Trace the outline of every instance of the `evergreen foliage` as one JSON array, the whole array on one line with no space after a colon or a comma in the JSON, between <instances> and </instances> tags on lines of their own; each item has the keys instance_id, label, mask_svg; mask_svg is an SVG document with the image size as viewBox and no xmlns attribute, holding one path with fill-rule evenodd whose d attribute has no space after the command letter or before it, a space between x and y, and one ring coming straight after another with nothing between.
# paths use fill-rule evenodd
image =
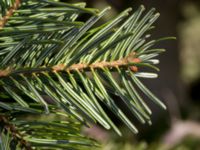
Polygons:
<instances>
[{"instance_id":1,"label":"evergreen foliage","mask_svg":"<svg viewBox=\"0 0 200 150\"><path fill-rule=\"evenodd\" d=\"M111 129L115 130L117 134L121 135L120 131L100 105L100 100L107 107L134 133L139 133L136 127L118 106L111 95L118 95L136 118L142 123L151 123L150 117L152 113L150 109L140 95L142 91L149 99L162 108L166 109L165 105L151 93L140 80L140 78L156 78L158 74L154 73L145 72L145 68L150 68L156 71L160 70L155 65L160 62L155 58L165 50L153 48L156 43L165 39L149 40L150 35L149 32L153 28L153 24L160 15L152 9L144 15L144 7L142 6L132 13L130 7L111 20L103 24L99 24L99 20L106 14L109 13L109 7L101 11L96 9L86 7L84 3L77 3L71 4L50 0L0 0L0 105L1 149L9 150L10 149L88 149L88 146L97 146L96 142L81 135L81 125L90 126L91 122L98 123L107 129ZM44 119L51 115L55 119ZM121 82L119 82L113 74L117 75ZM84 21L83 16L88 19Z\"/></svg>"}]
</instances>

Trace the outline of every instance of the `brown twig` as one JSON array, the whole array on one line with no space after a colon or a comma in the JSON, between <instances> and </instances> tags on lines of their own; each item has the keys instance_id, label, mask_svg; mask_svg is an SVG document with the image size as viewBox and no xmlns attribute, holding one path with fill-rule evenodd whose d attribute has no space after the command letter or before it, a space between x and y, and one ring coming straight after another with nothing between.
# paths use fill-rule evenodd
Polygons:
<instances>
[{"instance_id":1,"label":"brown twig","mask_svg":"<svg viewBox=\"0 0 200 150\"><path fill-rule=\"evenodd\" d=\"M26 149L27 150L32 150L32 149L29 143L23 139L23 135L19 132L15 126L16 125L11 124L9 121L8 117L1 115L0 116L0 123L3 124L3 128L7 131L12 133L11 134L13 138L14 139L20 142L21 147Z\"/></svg>"},{"instance_id":2,"label":"brown twig","mask_svg":"<svg viewBox=\"0 0 200 150\"><path fill-rule=\"evenodd\" d=\"M137 63L141 62L141 60L137 58L133 58L132 60L124 59L122 59L110 62L102 61L103 62L98 62L91 64L87 65L89 64L80 64L82 63L71 65L70 67L66 68L67 67L63 64L60 64L52 67L53 71L57 72L60 71L72 71L81 70L85 70L89 68L95 69L104 68L112 68L125 66L129 66L129 64Z\"/></svg>"},{"instance_id":3,"label":"brown twig","mask_svg":"<svg viewBox=\"0 0 200 150\"><path fill-rule=\"evenodd\" d=\"M6 14L0 21L0 29L4 29L3 28L7 22L9 18L13 15L14 11L18 9L21 3L21 0L15 0L15 2L11 8L10 6L10 8L6 13Z\"/></svg>"},{"instance_id":4,"label":"brown twig","mask_svg":"<svg viewBox=\"0 0 200 150\"><path fill-rule=\"evenodd\" d=\"M140 63L141 61L141 59L137 58L135 58L135 53L132 53L126 57L122 59L117 60L110 62L103 61L101 62L97 62L90 64L84 64L82 63L74 64L68 67L64 64L59 64L52 67L42 68L35 68L29 69L15 70L10 67L9 67L6 69L0 70L0 77L4 77L8 76L12 74L23 74L21 73L28 74L34 73L51 72L58 72L65 71L69 72L79 70L86 70L95 69L108 68L125 67L129 67L133 72L137 72L138 71L138 67L134 64Z\"/></svg>"}]
</instances>

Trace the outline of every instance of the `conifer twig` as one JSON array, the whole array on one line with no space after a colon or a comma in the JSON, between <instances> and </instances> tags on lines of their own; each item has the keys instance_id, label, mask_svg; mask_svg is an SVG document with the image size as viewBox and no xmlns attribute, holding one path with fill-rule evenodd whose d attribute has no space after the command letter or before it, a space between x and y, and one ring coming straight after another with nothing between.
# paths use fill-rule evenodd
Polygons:
<instances>
[{"instance_id":1,"label":"conifer twig","mask_svg":"<svg viewBox=\"0 0 200 150\"><path fill-rule=\"evenodd\" d=\"M15 2L12 7L9 7L11 8L7 10L9 11L7 11L5 16L0 20L0 30L4 27L10 17L13 15L14 11L18 9L21 3L21 0L15 0Z\"/></svg>"},{"instance_id":2,"label":"conifer twig","mask_svg":"<svg viewBox=\"0 0 200 150\"><path fill-rule=\"evenodd\" d=\"M4 116L0 115L0 123L3 124L5 130L9 132L10 131L13 138L14 139L20 142L21 147L26 149L27 150L32 150L32 149L29 143L23 139L23 135L16 129L15 125L11 124L6 116Z\"/></svg>"},{"instance_id":3,"label":"conifer twig","mask_svg":"<svg viewBox=\"0 0 200 150\"><path fill-rule=\"evenodd\" d=\"M68 67L64 64L59 64L52 67L41 68L37 69L36 68L28 69L14 70L10 67L6 68L7 69L0 70L0 77L5 77L10 75L11 74L18 74L23 73L27 74L45 72L54 72L67 71L67 72L79 70L86 70L91 68L93 69L110 68L121 67L128 66L132 71L137 72L138 70L137 66L133 65L141 62L141 59L135 57L136 53L135 52L128 55L128 56L122 59L117 60L110 62L105 61L97 62L91 64L87 64L81 63L74 64Z\"/></svg>"}]
</instances>

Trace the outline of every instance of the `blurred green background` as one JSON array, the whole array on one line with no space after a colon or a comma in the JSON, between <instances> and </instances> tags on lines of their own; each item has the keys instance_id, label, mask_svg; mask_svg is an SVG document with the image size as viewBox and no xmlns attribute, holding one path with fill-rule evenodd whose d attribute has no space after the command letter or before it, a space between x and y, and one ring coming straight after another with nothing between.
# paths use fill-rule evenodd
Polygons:
<instances>
[{"instance_id":1,"label":"blurred green background","mask_svg":"<svg viewBox=\"0 0 200 150\"><path fill-rule=\"evenodd\" d=\"M124 136L119 138L116 134L103 130L98 125L91 129L85 129L84 132L101 141L104 145L101 149L108 150L155 150L157 149L162 150L166 149L185 150L200 150L200 80L200 0L121 0L79 0L86 2L88 7L95 7L101 9L109 5L113 7L109 14L104 18L104 22L116 15L121 11L128 7L134 7L133 12L139 5L143 4L148 10L154 6L161 15L161 16L155 25L156 27L151 38L155 38L167 36L177 36L177 41L170 41L162 42L156 47L163 47L167 49L166 53L163 54L159 57L161 62L159 66L161 70L159 73L159 78L154 80L144 81L151 90L168 106L168 110L166 111L161 110L152 104L149 104L153 111L153 125L151 126L136 124L140 130L139 135L134 135L126 129L116 120L119 126L123 129ZM61 0L67 2L80 2L77 0Z\"/></svg>"}]
</instances>

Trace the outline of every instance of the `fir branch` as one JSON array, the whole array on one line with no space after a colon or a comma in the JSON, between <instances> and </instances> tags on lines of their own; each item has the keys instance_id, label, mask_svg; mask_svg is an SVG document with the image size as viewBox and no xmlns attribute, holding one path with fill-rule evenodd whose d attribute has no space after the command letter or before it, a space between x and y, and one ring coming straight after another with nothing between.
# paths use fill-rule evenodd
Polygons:
<instances>
[{"instance_id":1,"label":"fir branch","mask_svg":"<svg viewBox=\"0 0 200 150\"><path fill-rule=\"evenodd\" d=\"M21 4L21 0L15 0L15 1L12 7L10 7L10 8L6 13L6 14L0 21L0 30L3 29L3 28L7 22L10 17L12 17L13 13L18 9Z\"/></svg>"},{"instance_id":2,"label":"fir branch","mask_svg":"<svg viewBox=\"0 0 200 150\"><path fill-rule=\"evenodd\" d=\"M138 133L137 128L117 105L111 94L113 94L120 97L134 116L142 123L151 123L151 110L140 95L141 92L160 107L166 109L165 105L149 90L145 86L138 78L154 78L158 75L154 73L144 72L137 71L142 67L147 67L158 70L154 65L160 63L156 58L163 50L151 48L160 40L149 40L149 31L159 15L153 8L143 16L144 6L139 7L133 14L130 14L130 7L109 22L96 27L93 26L107 13L108 8L98 13L94 9L86 8L84 4L66 4L50 0L34 0L27 3L23 3L22 9L16 11L19 5L11 6L18 1L10 0L9 5L5 4L5 9L2 9L1 15L3 19L0 31L1 38L0 47L0 84L4 94L14 101L1 101L0 108L13 112L15 103L20 107L19 111L24 111L33 112L31 102L42 107L47 114L51 105L50 105L43 95L47 95L51 100L56 108L64 110L64 113L72 116L84 124L86 121L97 122L107 129L114 129L119 135L123 135L107 114L102 108L99 102L103 102L120 120L130 128L133 133ZM32 126L25 126L21 131L21 125L18 129L19 121L16 128L22 133L32 128L35 133L24 133L24 139L29 142L32 146L56 147L69 148L73 147L74 141L69 146L68 135L61 139L57 134L64 134L64 130L48 130L49 135L43 138L43 130L44 124L40 122L36 125L41 127L40 131ZM90 14L88 20L80 22L79 18L84 14ZM119 83L112 72L115 72L121 80ZM92 77L88 76L88 72L92 72ZM83 144L77 141L76 145ZM14 10L17 13L13 14ZM89 145L85 142L83 143Z\"/></svg>"},{"instance_id":3,"label":"fir branch","mask_svg":"<svg viewBox=\"0 0 200 150\"><path fill-rule=\"evenodd\" d=\"M64 71L68 72L80 70L89 70L94 69L109 68L126 67L126 66L130 68L133 72L137 72L138 71L138 67L136 65L137 63L141 63L143 61L139 58L135 57L136 53L134 52L122 59L117 60L110 62L105 61L92 63L93 64L86 64L82 63L74 64L68 67L64 64L59 64L52 67L40 68L35 68L16 70L10 68L12 67L9 67L3 70L0 70L0 78L2 77L6 77L12 74L30 74L34 73L53 72L59 72Z\"/></svg>"}]
</instances>

